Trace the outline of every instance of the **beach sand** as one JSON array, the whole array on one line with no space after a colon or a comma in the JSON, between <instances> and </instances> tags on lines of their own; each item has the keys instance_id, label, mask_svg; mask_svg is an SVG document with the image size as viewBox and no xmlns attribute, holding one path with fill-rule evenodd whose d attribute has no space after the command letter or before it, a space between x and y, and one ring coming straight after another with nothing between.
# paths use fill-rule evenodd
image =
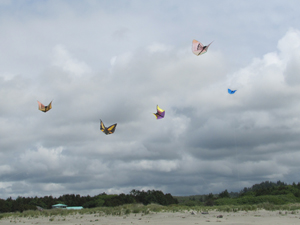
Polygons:
<instances>
[{"instance_id":1,"label":"beach sand","mask_svg":"<svg viewBox=\"0 0 300 225\"><path fill-rule=\"evenodd\" d=\"M209 211L207 215L197 211L193 216L192 211L180 212L158 212L160 213L151 212L148 214L144 215L140 213L120 216L100 216L99 213L93 214L80 214L64 216L59 216L31 218L17 217L2 218L0 221L0 225L22 224L26 225L33 224L50 224L54 225L58 224L65 225L91 225L95 224L108 225L138 225L142 224L153 225L177 225L181 224L188 225L200 224L217 225L223 224L230 225L250 225L254 224L267 225L271 225L300 224L300 215L299 211L274 211L259 210L255 211L251 211L227 212ZM224 218L217 218L220 214Z\"/></svg>"}]
</instances>

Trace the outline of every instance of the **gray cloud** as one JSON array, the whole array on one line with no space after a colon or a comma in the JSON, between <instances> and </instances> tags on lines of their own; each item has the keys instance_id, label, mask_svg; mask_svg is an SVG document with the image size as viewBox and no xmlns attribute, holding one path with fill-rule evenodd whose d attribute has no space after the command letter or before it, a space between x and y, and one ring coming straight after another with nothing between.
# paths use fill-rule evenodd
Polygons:
<instances>
[{"instance_id":1,"label":"gray cloud","mask_svg":"<svg viewBox=\"0 0 300 225\"><path fill-rule=\"evenodd\" d=\"M18 11L13 0L1 5L0 26L4 34L0 38L0 109L0 194L4 197L58 195L69 193L87 195L128 192L132 189L158 189L177 195L216 193L224 190L235 191L265 180L292 182L299 182L294 174L298 171L300 120L298 66L300 35L299 26L293 22L299 16L296 12L281 16L299 3L278 1L267 8L263 4L229 1L213 7L210 2L202 1L200 6L209 9L199 13L199 2L159 1L143 4L133 1L117 4L94 1L70 3L66 1L39 3L34 1L31 5L20 3L23 8ZM191 39L197 39L205 44L215 39L207 54L197 57L191 53ZM99 129L99 118L108 126L118 122L115 134L106 136ZM47 105L53 99L53 109L46 113L38 111L37 100ZM164 120L155 120L154 114L157 104L167 112ZM234 95L227 94L227 88L238 89Z\"/></svg>"}]
</instances>

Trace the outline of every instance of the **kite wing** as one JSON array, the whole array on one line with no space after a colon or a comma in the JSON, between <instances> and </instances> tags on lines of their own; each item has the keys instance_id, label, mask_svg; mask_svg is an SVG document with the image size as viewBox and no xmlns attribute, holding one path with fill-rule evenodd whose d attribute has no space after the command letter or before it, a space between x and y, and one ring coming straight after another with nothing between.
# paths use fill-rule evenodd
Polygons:
<instances>
[{"instance_id":1,"label":"kite wing","mask_svg":"<svg viewBox=\"0 0 300 225\"><path fill-rule=\"evenodd\" d=\"M38 108L40 111L44 111L45 109L45 107L41 102L37 101L38 103Z\"/></svg>"},{"instance_id":2,"label":"kite wing","mask_svg":"<svg viewBox=\"0 0 300 225\"><path fill-rule=\"evenodd\" d=\"M47 111L51 109L52 109L52 100L47 107Z\"/></svg>"},{"instance_id":3,"label":"kite wing","mask_svg":"<svg viewBox=\"0 0 300 225\"><path fill-rule=\"evenodd\" d=\"M117 124L118 123L114 124L108 127L107 130L108 133L106 134L110 134L114 133L117 125Z\"/></svg>"},{"instance_id":4,"label":"kite wing","mask_svg":"<svg viewBox=\"0 0 300 225\"><path fill-rule=\"evenodd\" d=\"M101 119L100 122L100 130L105 133L106 129L106 128L103 123Z\"/></svg>"},{"instance_id":5,"label":"kite wing","mask_svg":"<svg viewBox=\"0 0 300 225\"><path fill-rule=\"evenodd\" d=\"M192 52L196 55L198 56L201 52L202 51L204 46L202 46L204 45L196 40L193 40L192 45Z\"/></svg>"},{"instance_id":6,"label":"kite wing","mask_svg":"<svg viewBox=\"0 0 300 225\"><path fill-rule=\"evenodd\" d=\"M117 124L114 124L110 126L107 128L105 127L101 119L100 122L100 130L106 134L106 135L114 133L116 128Z\"/></svg>"},{"instance_id":7,"label":"kite wing","mask_svg":"<svg viewBox=\"0 0 300 225\"><path fill-rule=\"evenodd\" d=\"M156 119L160 119L164 118L165 114L165 110L164 110L160 108L159 107L157 104L157 113L153 113L156 117Z\"/></svg>"},{"instance_id":8,"label":"kite wing","mask_svg":"<svg viewBox=\"0 0 300 225\"><path fill-rule=\"evenodd\" d=\"M202 51L198 54L201 55L207 52L208 48L212 43L212 42L208 45L203 47Z\"/></svg>"},{"instance_id":9,"label":"kite wing","mask_svg":"<svg viewBox=\"0 0 300 225\"><path fill-rule=\"evenodd\" d=\"M38 101L38 105L39 105L38 109L41 111L45 112L49 111L52 107L52 101L50 102L48 106L44 106L43 104Z\"/></svg>"},{"instance_id":10,"label":"kite wing","mask_svg":"<svg viewBox=\"0 0 300 225\"><path fill-rule=\"evenodd\" d=\"M231 94L233 94L237 91L235 90L234 90L228 89L228 93Z\"/></svg>"}]
</instances>

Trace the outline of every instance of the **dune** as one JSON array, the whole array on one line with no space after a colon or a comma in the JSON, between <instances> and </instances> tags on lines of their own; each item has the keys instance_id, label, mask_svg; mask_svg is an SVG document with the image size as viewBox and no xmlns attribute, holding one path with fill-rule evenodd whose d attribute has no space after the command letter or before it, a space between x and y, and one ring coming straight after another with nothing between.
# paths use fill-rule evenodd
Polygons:
<instances>
[{"instance_id":1,"label":"dune","mask_svg":"<svg viewBox=\"0 0 300 225\"><path fill-rule=\"evenodd\" d=\"M117 216L107 215L100 215L99 213L89 214L81 214L62 216L59 215L55 216L40 216L36 218L28 218L11 216L7 218L2 218L0 221L1 225L21 224L27 225L36 224L50 224L54 225L58 224L65 225L91 225L95 224L108 225L128 225L137 224L160 225L158 224L167 225L177 225L182 224L187 225L204 224L215 225L213 224L240 225L249 225L256 224L265 225L270 224L274 225L291 224L300 224L300 216L299 211L274 211L259 210L255 211L222 212L216 211L208 211L208 213L203 213L194 211L176 212L157 212L159 213L151 212L145 215L141 213Z\"/></svg>"}]
</instances>

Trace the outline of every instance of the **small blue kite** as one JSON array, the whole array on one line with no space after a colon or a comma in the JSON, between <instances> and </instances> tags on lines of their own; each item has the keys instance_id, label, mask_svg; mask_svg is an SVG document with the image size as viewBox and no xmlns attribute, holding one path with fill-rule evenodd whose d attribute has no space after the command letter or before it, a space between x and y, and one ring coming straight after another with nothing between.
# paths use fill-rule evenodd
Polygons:
<instances>
[{"instance_id":1,"label":"small blue kite","mask_svg":"<svg viewBox=\"0 0 300 225\"><path fill-rule=\"evenodd\" d=\"M231 94L233 94L237 91L235 90L234 90L228 89L228 93Z\"/></svg>"}]
</instances>

